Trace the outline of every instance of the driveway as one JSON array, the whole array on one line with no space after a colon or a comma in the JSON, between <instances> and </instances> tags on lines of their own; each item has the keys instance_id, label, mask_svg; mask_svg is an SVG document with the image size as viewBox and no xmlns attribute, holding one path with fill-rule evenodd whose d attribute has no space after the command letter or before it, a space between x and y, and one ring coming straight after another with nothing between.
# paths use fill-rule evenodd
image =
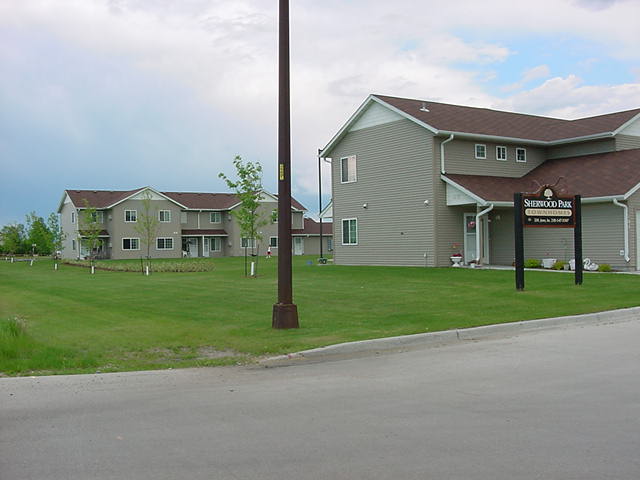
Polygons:
<instances>
[{"instance_id":1,"label":"driveway","mask_svg":"<svg viewBox=\"0 0 640 480\"><path fill-rule=\"evenodd\" d=\"M514 337L465 343L338 361L269 369L240 367L115 374L0 379L0 480L143 479L488 479L625 479L640 479L640 320L623 323L545 330Z\"/></svg>"}]
</instances>

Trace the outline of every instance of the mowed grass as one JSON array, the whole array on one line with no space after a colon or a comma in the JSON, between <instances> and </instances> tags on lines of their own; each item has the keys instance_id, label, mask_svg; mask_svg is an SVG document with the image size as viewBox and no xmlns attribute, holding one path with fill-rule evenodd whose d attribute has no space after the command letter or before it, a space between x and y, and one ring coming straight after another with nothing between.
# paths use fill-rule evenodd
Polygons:
<instances>
[{"instance_id":1,"label":"mowed grass","mask_svg":"<svg viewBox=\"0 0 640 480\"><path fill-rule=\"evenodd\" d=\"M0 322L21 321L25 326L19 349L11 335L0 335L0 370L4 375L134 370L227 364L250 361L262 355L285 353L341 342L591 312L640 305L640 277L634 275L586 274L583 286L574 286L572 274L527 271L525 292L515 292L513 271L441 268L318 266L314 257L294 257L294 299L299 308L300 330L272 330L271 323L272 308L277 296L277 259L260 259L259 278L244 278L243 258L216 258L214 271L185 273L156 273L148 277L135 273L100 271L91 276L86 268L63 266L56 272L50 260L39 260L32 267L25 263L0 262Z\"/></svg>"}]
</instances>

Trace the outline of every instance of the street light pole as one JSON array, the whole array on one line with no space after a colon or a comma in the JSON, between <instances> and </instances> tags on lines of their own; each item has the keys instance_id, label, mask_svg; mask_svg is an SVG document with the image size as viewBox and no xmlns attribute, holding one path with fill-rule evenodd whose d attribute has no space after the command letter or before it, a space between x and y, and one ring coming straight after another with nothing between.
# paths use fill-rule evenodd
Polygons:
<instances>
[{"instance_id":1,"label":"street light pole","mask_svg":"<svg viewBox=\"0 0 640 480\"><path fill-rule=\"evenodd\" d=\"M292 284L292 248L291 225L291 171L290 106L290 76L289 53L289 0L279 0L279 97L278 120L278 242L279 246L278 259L278 303L273 305L272 328L280 329L299 328L297 306L293 303Z\"/></svg>"}]
</instances>

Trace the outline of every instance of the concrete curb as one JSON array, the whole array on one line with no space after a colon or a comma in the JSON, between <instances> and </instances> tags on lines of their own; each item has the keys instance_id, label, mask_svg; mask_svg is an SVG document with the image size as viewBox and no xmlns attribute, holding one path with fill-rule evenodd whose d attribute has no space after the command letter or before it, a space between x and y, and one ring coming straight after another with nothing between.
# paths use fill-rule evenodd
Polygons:
<instances>
[{"instance_id":1,"label":"concrete curb","mask_svg":"<svg viewBox=\"0 0 640 480\"><path fill-rule=\"evenodd\" d=\"M533 331L571 326L581 326L601 324L626 322L640 319L640 307L570 316L532 320L444 331L383 338L337 344L264 359L258 363L265 367L288 366L313 361L336 360L344 358L350 358L367 354L406 350L407 349L449 345L469 341L513 336Z\"/></svg>"}]
</instances>

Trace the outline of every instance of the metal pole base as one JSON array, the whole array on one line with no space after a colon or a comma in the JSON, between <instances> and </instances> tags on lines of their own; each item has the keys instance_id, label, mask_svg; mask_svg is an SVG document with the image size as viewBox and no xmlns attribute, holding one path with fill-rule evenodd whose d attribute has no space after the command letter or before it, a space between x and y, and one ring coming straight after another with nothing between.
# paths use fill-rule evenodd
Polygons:
<instances>
[{"instance_id":1,"label":"metal pole base","mask_svg":"<svg viewBox=\"0 0 640 480\"><path fill-rule=\"evenodd\" d=\"M286 304L278 303L273 305L272 328L277 329L282 329L299 328L297 306L294 304Z\"/></svg>"}]
</instances>

